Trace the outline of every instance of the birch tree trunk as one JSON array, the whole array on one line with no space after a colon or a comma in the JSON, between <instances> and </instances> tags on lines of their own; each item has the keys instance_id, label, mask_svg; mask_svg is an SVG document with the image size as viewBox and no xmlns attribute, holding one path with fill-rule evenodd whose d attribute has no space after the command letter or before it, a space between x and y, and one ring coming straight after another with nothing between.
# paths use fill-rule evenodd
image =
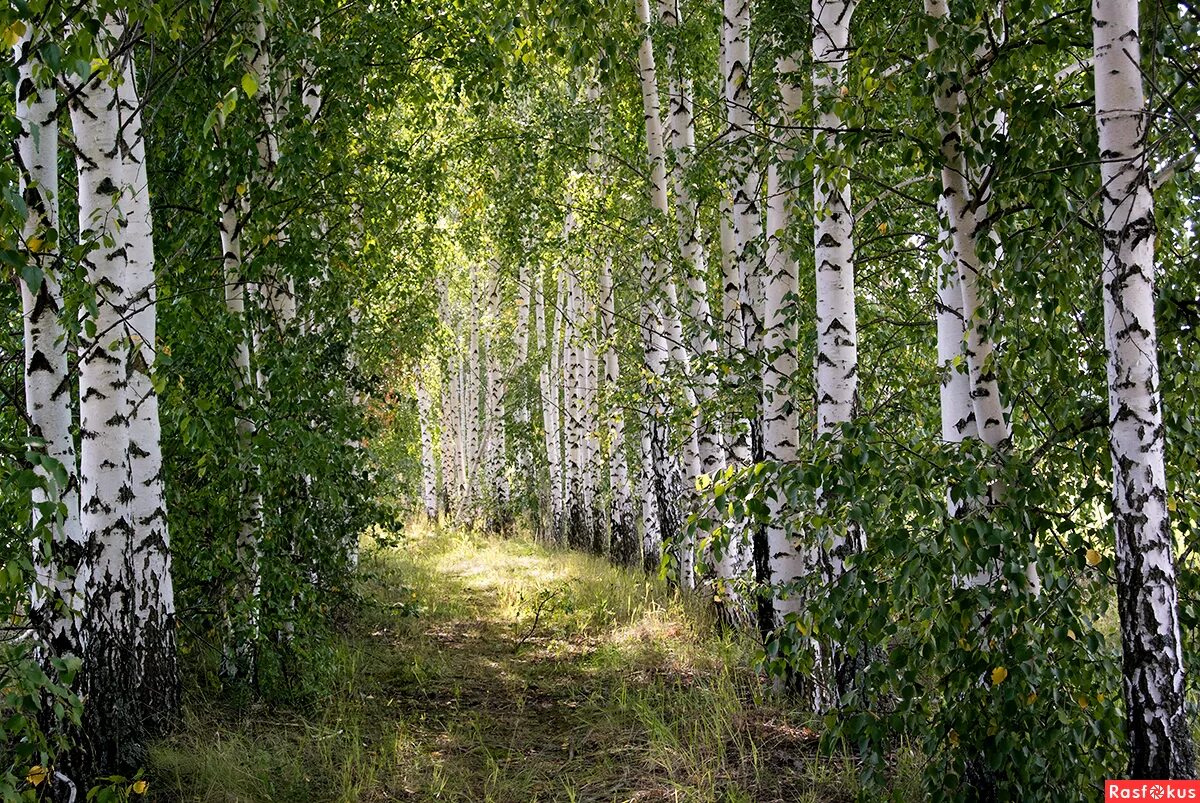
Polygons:
<instances>
[{"instance_id":1,"label":"birch tree trunk","mask_svg":"<svg viewBox=\"0 0 1200 803\"><path fill-rule=\"evenodd\" d=\"M816 160L814 182L817 345L816 362L817 434L840 438L842 425L852 421L857 411L858 368L854 270L853 220L848 162L841 136L845 124L835 107L846 87L846 70L850 24L855 5L854 0L813 0L813 88L818 119L813 141ZM819 660L814 705L818 711L828 710L847 686L855 668L837 645L827 643ZM821 537L825 544L820 556L826 581L832 583L842 576L846 555L862 550L862 534L852 521L837 523Z\"/></svg>"},{"instance_id":2,"label":"birch tree trunk","mask_svg":"<svg viewBox=\"0 0 1200 803\"><path fill-rule=\"evenodd\" d=\"M1163 424L1154 309L1154 212L1146 145L1148 119L1141 74L1138 4L1133 0L1094 0L1092 8L1096 103L1101 165L1103 228L1102 275L1109 392L1110 445L1113 467L1113 505L1127 737L1130 755L1129 776L1140 779L1195 777L1195 757L1185 705L1186 686L1180 626L1173 539L1168 520Z\"/></svg>"},{"instance_id":3,"label":"birch tree trunk","mask_svg":"<svg viewBox=\"0 0 1200 803\"><path fill-rule=\"evenodd\" d=\"M526 373L529 359L529 333L532 308L532 289L528 266L523 260L519 267L517 295L517 323L514 334L515 363L512 374L519 380L508 385L508 390L517 394L515 405L515 422L519 433L515 457L515 474L522 486L527 505L535 486L531 484L533 476L531 469L532 462L527 435L530 431L530 421L529 386Z\"/></svg>"},{"instance_id":4,"label":"birch tree trunk","mask_svg":"<svg viewBox=\"0 0 1200 803\"><path fill-rule=\"evenodd\" d=\"M610 254L602 261L599 282L599 301L602 331L601 336L604 347L604 388L607 407L610 411L608 423L608 461L611 502L609 534L609 555L618 565L633 566L637 564L640 548L636 540L636 529L630 479L625 449L624 409L611 402L619 389L620 370L618 354L615 341L615 300L612 275L612 258Z\"/></svg>"},{"instance_id":5,"label":"birch tree trunk","mask_svg":"<svg viewBox=\"0 0 1200 803\"><path fill-rule=\"evenodd\" d=\"M488 508L491 513L490 530L499 531L506 527L508 512L508 478L505 472L504 393L503 375L497 343L493 334L499 318L500 275L498 262L492 261L490 265L492 276L487 307L484 350L486 387L485 400L484 484L488 499Z\"/></svg>"},{"instance_id":6,"label":"birch tree trunk","mask_svg":"<svg viewBox=\"0 0 1200 803\"><path fill-rule=\"evenodd\" d=\"M175 626L175 608L163 468L158 396L152 380L157 349L157 298L150 194L139 99L132 53L125 54L123 72L118 92L121 147L129 204L123 238L126 251L126 286L129 302L127 325L130 329L129 371L125 393L129 421L130 509L134 536L131 545L134 645L140 664L137 681L145 709L143 726L148 734L164 733L179 706L179 687Z\"/></svg>"},{"instance_id":7,"label":"birch tree trunk","mask_svg":"<svg viewBox=\"0 0 1200 803\"><path fill-rule=\"evenodd\" d=\"M541 392L548 473L548 493L550 512L549 528L551 541L557 542L561 539L563 518L562 469L563 459L561 441L561 389L560 382L561 364L559 358L560 350L562 309L565 289L562 274L558 276L556 297L549 340L545 343L545 325L544 280L539 272L538 283L538 321L539 347L548 346L543 368L539 375L539 383Z\"/></svg>"},{"instance_id":8,"label":"birch tree trunk","mask_svg":"<svg viewBox=\"0 0 1200 803\"><path fill-rule=\"evenodd\" d=\"M86 592L86 627L83 687L87 696L84 725L87 744L88 775L135 763L141 738L140 696L137 685L141 667L133 649L136 593L131 584L135 525L129 500L133 494L130 470L130 413L126 393L131 369L130 332L125 319L129 308L128 253L122 225L132 206L127 170L121 157L118 99L114 84L120 76L118 64L103 64L71 95L70 108L77 158L80 239L88 249L83 261L88 288L95 298L95 311L84 319L79 341L81 525L91 567ZM109 18L101 26L98 41L103 48L113 48L123 34L121 26Z\"/></svg>"},{"instance_id":9,"label":"birch tree trunk","mask_svg":"<svg viewBox=\"0 0 1200 803\"><path fill-rule=\"evenodd\" d=\"M755 163L754 145L756 133L751 94L751 53L750 44L752 0L723 0L723 54L725 71L723 88L731 156L730 190L732 195L732 218L736 260L741 277L740 300L747 347L756 356L761 348L763 271L761 210L758 205L758 188L760 176Z\"/></svg>"},{"instance_id":10,"label":"birch tree trunk","mask_svg":"<svg viewBox=\"0 0 1200 803\"><path fill-rule=\"evenodd\" d=\"M566 306L563 317L564 327L563 344L563 391L566 469L567 543L574 548L585 548L590 545L590 537L585 531L585 514L581 480L583 467L581 414L583 369L580 344L581 336L578 325L582 304L580 282L575 272L564 266L566 271L567 293ZM568 212L568 232L573 226L573 213Z\"/></svg>"},{"instance_id":11,"label":"birch tree trunk","mask_svg":"<svg viewBox=\"0 0 1200 803\"><path fill-rule=\"evenodd\" d=\"M979 239L984 233L983 221L987 218L987 193L974 191L969 182L972 171L963 147L964 134L960 111L963 99L962 89L948 76L940 77L935 94L941 142L943 192L938 204L948 227L954 277L939 283L939 335L953 336L958 325L951 319L960 318L964 336L958 347L966 367L965 383L943 376L943 424L943 432L952 427L952 441L977 436L998 452L1007 453L1011 445L1011 430L999 388L994 350L978 292L979 278L985 267L979 253ZM964 582L977 587L997 582L1000 572L999 563L977 568ZM925 11L936 22L950 18L946 0L926 0ZM1000 503L1006 490L998 481L989 487L987 497L977 502L984 508ZM1035 562L1026 565L1027 586L1036 594L1042 587ZM931 35L927 43L932 54L938 49L937 37ZM950 500L950 515L962 514L961 506ZM971 406L964 417L962 408L964 391ZM949 342L939 353L953 359ZM956 288L958 298L946 298ZM986 169L995 171L995 163Z\"/></svg>"},{"instance_id":12,"label":"birch tree trunk","mask_svg":"<svg viewBox=\"0 0 1200 803\"><path fill-rule=\"evenodd\" d=\"M58 142L57 101L54 89L40 86L34 69L42 70L32 23L14 47L15 61L20 65L16 102L18 168L21 194L28 210L21 233L30 267L40 275L33 281L21 280L25 359L25 396L31 437L41 439L45 456L58 463L59 471L40 466L36 469L45 486L32 491L35 542L33 546L35 583L31 590L30 620L45 657L84 656L85 591L88 583L87 545L80 523L79 478L75 443L72 431L71 379L68 372L67 333L61 317L64 310L59 246Z\"/></svg>"},{"instance_id":13,"label":"birch tree trunk","mask_svg":"<svg viewBox=\"0 0 1200 803\"><path fill-rule=\"evenodd\" d=\"M427 381L418 370L416 385L421 446L422 488L421 498L426 517L431 521L437 521L436 481L436 468L434 462L433 435L431 400L427 386Z\"/></svg>"},{"instance_id":14,"label":"birch tree trunk","mask_svg":"<svg viewBox=\"0 0 1200 803\"><path fill-rule=\"evenodd\" d=\"M658 570L663 544L679 544L680 524L679 501L682 495L678 477L679 472L670 453L670 433L666 423L667 362L670 355L680 361L685 374L688 370L686 355L682 350L682 328L677 317L678 299L665 258L652 256L652 250L644 250L642 259L643 299L643 345L650 384L647 395L649 420L642 441L650 447L649 465L653 472L652 483L657 500L654 506L659 520L658 528L643 529L643 559L647 570ZM666 224L669 212L663 131L659 104L656 69L651 36L649 0L635 0L637 14L644 31L639 51L639 69L650 177L648 192L653 215L647 233L654 230L654 224ZM690 585L691 544L680 544L680 577L685 586ZM684 444L686 467L691 475L698 470L698 449L693 434ZM650 512L644 504L643 518ZM646 249L654 249L654 243L647 243ZM669 343L677 347L673 355Z\"/></svg>"},{"instance_id":15,"label":"birch tree trunk","mask_svg":"<svg viewBox=\"0 0 1200 803\"><path fill-rule=\"evenodd\" d=\"M936 316L938 361L940 369L940 401L942 440L949 443L956 443L979 436L970 391L970 379L966 372L965 331L961 285L948 230L943 226L939 239L939 268L937 286ZM958 517L960 506L948 493L948 512L951 517ZM944 199L938 198L939 220L946 220Z\"/></svg>"},{"instance_id":16,"label":"birch tree trunk","mask_svg":"<svg viewBox=\"0 0 1200 803\"><path fill-rule=\"evenodd\" d=\"M223 252L226 308L238 329L238 342L234 368L234 396L238 450L242 460L242 488L236 549L237 559L241 575L234 584L233 602L236 607L230 629L231 646L227 649L223 671L229 677L253 674L253 647L259 635L259 613L261 582L259 567L261 552L259 540L263 521L263 504L260 480L261 468L254 453L254 439L257 427L249 411L256 389L256 379L251 358L252 335L245 308L246 284L243 274L241 235L248 210L244 194L235 189L221 204L220 230Z\"/></svg>"},{"instance_id":17,"label":"birch tree trunk","mask_svg":"<svg viewBox=\"0 0 1200 803\"><path fill-rule=\"evenodd\" d=\"M247 68L257 85L255 96L262 122L257 137L258 166L264 188L269 192L275 188L279 151L278 143L279 111L273 87L272 68L265 13L265 3L259 3L256 9L251 39L252 55ZM261 289L265 306L270 311L277 326L284 329L295 317L297 312L294 279L289 276L282 276L276 265L267 265L263 268ZM279 224L271 235L278 241L286 238L285 225Z\"/></svg>"},{"instance_id":18,"label":"birch tree trunk","mask_svg":"<svg viewBox=\"0 0 1200 803\"><path fill-rule=\"evenodd\" d=\"M779 58L776 67L779 96L779 108L776 119L776 135L782 143L768 166L767 181L767 270L764 290L763 387L763 447L765 460L783 466L797 460L798 417L790 392L790 384L797 371L797 361L793 345L796 341L797 266L788 232L795 192L791 178L794 153L790 145L794 120L802 102L796 83L798 69L794 58ZM784 496L776 490L767 497L768 521L766 532L768 563L765 573L774 590L773 624L779 624L785 615L800 612L804 601L790 588L812 571L813 557L794 546L787 522L789 513Z\"/></svg>"}]
</instances>

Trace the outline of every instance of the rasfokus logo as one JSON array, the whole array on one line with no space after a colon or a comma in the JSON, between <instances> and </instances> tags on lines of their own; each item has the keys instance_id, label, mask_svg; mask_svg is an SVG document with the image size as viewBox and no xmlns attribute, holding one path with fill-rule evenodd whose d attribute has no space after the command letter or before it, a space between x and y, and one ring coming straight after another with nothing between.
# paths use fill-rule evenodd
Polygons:
<instances>
[{"instance_id":1,"label":"rasfokus logo","mask_svg":"<svg viewBox=\"0 0 1200 803\"><path fill-rule=\"evenodd\" d=\"M1156 780L1137 781L1107 780L1105 784L1105 803L1113 801L1160 801L1191 800L1200 801L1200 781Z\"/></svg>"}]
</instances>

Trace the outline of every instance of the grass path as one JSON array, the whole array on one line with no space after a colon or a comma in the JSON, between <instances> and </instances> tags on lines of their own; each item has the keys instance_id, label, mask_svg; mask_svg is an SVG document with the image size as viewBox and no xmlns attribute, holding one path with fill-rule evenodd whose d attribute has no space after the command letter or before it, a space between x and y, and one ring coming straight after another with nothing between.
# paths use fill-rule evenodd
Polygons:
<instances>
[{"instance_id":1,"label":"grass path","mask_svg":"<svg viewBox=\"0 0 1200 803\"><path fill-rule=\"evenodd\" d=\"M416 528L393 547L368 550L364 563L366 605L340 632L327 688L310 702L284 710L199 704L190 706L185 732L153 752L152 785L163 801L443 801L521 803L540 801L721 801L754 803L843 800L853 775L851 768L813 756L812 734L800 718L764 702L761 685L748 667L751 646L717 635L705 613L641 575L616 569L599 560L530 543Z\"/></svg>"}]
</instances>

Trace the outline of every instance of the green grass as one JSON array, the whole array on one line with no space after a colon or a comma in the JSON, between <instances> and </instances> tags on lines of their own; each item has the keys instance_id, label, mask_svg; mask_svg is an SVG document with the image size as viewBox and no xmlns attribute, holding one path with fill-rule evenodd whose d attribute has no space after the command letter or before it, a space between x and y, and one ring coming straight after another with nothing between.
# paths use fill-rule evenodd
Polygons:
<instances>
[{"instance_id":1,"label":"green grass","mask_svg":"<svg viewBox=\"0 0 1200 803\"><path fill-rule=\"evenodd\" d=\"M740 636L720 637L702 601L670 592L661 583L581 554L549 549L524 539L500 539L413 526L394 547L368 546L364 553L364 608L340 631L323 694L292 707L255 708L203 700L190 700L182 732L152 752L151 787L157 799L192 801L440 801L530 803L537 801L720 801L758 803L853 799L854 762L816 756L806 716L773 702L753 670L753 645Z\"/></svg>"}]
</instances>

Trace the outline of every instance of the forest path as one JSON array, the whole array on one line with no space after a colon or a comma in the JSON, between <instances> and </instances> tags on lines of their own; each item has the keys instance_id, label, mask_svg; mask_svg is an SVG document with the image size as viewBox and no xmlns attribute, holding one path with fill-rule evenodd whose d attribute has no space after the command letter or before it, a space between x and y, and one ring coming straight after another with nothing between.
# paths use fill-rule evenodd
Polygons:
<instances>
[{"instance_id":1,"label":"forest path","mask_svg":"<svg viewBox=\"0 0 1200 803\"><path fill-rule=\"evenodd\" d=\"M415 526L393 543L364 550L362 590L368 604L345 626L328 692L304 711L224 721L223 754L254 770L233 790L230 781L197 771L195 751L211 750L211 725L196 724L188 746L158 751L154 776L174 788L170 799L194 800L535 802L540 801L759 803L844 800L852 797L853 772L848 763L817 759L801 714L790 714L764 700L761 682L750 670L752 644L718 636L699 602L686 603L659 582L582 554L546 548L523 538L503 539Z\"/></svg>"}]
</instances>

